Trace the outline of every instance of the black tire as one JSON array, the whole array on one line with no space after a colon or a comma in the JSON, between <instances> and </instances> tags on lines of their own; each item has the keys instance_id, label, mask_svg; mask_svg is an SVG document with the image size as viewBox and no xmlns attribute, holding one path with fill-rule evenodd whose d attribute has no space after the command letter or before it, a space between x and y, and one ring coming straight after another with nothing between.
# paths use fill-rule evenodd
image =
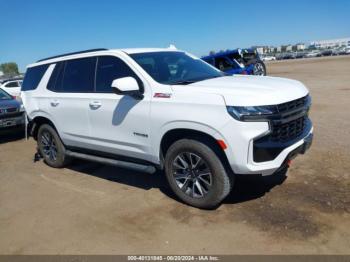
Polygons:
<instances>
[{"instance_id":1,"label":"black tire","mask_svg":"<svg viewBox=\"0 0 350 262\"><path fill-rule=\"evenodd\" d=\"M172 144L166 153L165 160L165 172L169 185L177 197L184 202L195 207L205 209L211 209L217 207L226 196L230 193L233 182L233 180L226 171L224 165L212 148L205 143L196 140L188 139L183 139ZM188 162L188 168L187 172L185 166L180 158Z\"/></svg>"},{"instance_id":2,"label":"black tire","mask_svg":"<svg viewBox=\"0 0 350 262\"><path fill-rule=\"evenodd\" d=\"M265 64L261 61L257 60L254 64L254 70L253 68L254 75L266 76L266 68Z\"/></svg>"},{"instance_id":3,"label":"black tire","mask_svg":"<svg viewBox=\"0 0 350 262\"><path fill-rule=\"evenodd\" d=\"M62 142L55 129L51 126L47 124L42 124L38 131L37 142L38 148L40 153L43 158L45 163L50 166L56 168L62 168L70 162L70 158L65 154L65 148Z\"/></svg>"}]
</instances>

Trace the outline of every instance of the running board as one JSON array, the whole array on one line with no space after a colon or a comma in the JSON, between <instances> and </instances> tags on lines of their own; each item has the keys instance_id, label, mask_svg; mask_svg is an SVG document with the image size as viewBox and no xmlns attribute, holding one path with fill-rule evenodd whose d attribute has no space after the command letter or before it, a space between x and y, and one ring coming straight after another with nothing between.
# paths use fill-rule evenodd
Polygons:
<instances>
[{"instance_id":1,"label":"running board","mask_svg":"<svg viewBox=\"0 0 350 262\"><path fill-rule=\"evenodd\" d=\"M150 165L136 164L138 163L129 162L107 158L96 156L80 153L67 150L65 151L66 155L70 157L77 158L109 165L115 166L127 169L131 169L140 172L148 173L152 174L156 171L155 167Z\"/></svg>"}]
</instances>

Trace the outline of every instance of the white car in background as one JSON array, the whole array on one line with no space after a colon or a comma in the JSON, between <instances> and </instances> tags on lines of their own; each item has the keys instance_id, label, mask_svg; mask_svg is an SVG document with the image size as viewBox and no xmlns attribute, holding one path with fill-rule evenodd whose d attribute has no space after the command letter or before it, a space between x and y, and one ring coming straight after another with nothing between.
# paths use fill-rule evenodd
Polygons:
<instances>
[{"instance_id":1,"label":"white car in background","mask_svg":"<svg viewBox=\"0 0 350 262\"><path fill-rule=\"evenodd\" d=\"M317 50L314 50L310 52L305 55L306 58L312 58L316 57L321 56L321 52Z\"/></svg>"},{"instance_id":2,"label":"white car in background","mask_svg":"<svg viewBox=\"0 0 350 262\"><path fill-rule=\"evenodd\" d=\"M262 57L262 60L265 61L275 61L276 59L276 57L274 56L266 56Z\"/></svg>"},{"instance_id":3,"label":"white car in background","mask_svg":"<svg viewBox=\"0 0 350 262\"><path fill-rule=\"evenodd\" d=\"M22 80L8 80L0 85L0 89L4 90L5 91L9 94L14 97L20 97L21 90Z\"/></svg>"},{"instance_id":4,"label":"white car in background","mask_svg":"<svg viewBox=\"0 0 350 262\"><path fill-rule=\"evenodd\" d=\"M350 46L347 46L345 49L345 53L348 54L350 54Z\"/></svg>"}]
</instances>

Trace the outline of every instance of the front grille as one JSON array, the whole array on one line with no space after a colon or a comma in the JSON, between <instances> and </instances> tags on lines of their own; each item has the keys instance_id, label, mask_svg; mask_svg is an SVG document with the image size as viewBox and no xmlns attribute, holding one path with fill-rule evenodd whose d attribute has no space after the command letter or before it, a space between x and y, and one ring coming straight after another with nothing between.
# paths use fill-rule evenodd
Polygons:
<instances>
[{"instance_id":1,"label":"front grille","mask_svg":"<svg viewBox=\"0 0 350 262\"><path fill-rule=\"evenodd\" d=\"M19 112L15 113L5 114L0 114L0 119L9 118L11 118L23 116L24 112Z\"/></svg>"},{"instance_id":2,"label":"front grille","mask_svg":"<svg viewBox=\"0 0 350 262\"><path fill-rule=\"evenodd\" d=\"M290 146L308 134L313 126L308 116L308 112L311 104L311 98L308 96L282 104L276 106L277 110L276 114L268 119L270 124L271 132L264 136L254 140L253 159L256 162L261 162L270 161L274 159L286 148Z\"/></svg>"},{"instance_id":3,"label":"front grille","mask_svg":"<svg viewBox=\"0 0 350 262\"><path fill-rule=\"evenodd\" d=\"M14 107L12 108L0 108L0 115L6 114L9 113L15 113L19 111L19 108Z\"/></svg>"},{"instance_id":4,"label":"front grille","mask_svg":"<svg viewBox=\"0 0 350 262\"><path fill-rule=\"evenodd\" d=\"M305 106L309 98L309 96L306 96L299 99L288 102L281 104L277 105L277 107L278 113L282 114L284 113L288 113L289 111L293 111L298 108Z\"/></svg>"},{"instance_id":5,"label":"front grille","mask_svg":"<svg viewBox=\"0 0 350 262\"><path fill-rule=\"evenodd\" d=\"M306 121L307 116L303 116L301 117L296 119L288 122L284 124L276 125L272 124L272 129L271 140L277 142L283 142L291 140L299 136L303 133L305 127Z\"/></svg>"},{"instance_id":6,"label":"front grille","mask_svg":"<svg viewBox=\"0 0 350 262\"><path fill-rule=\"evenodd\" d=\"M271 135L271 140L275 142L284 142L292 140L296 138L302 134L306 125L307 117L310 104L310 96L306 96L299 99L294 100L289 102L277 105L277 107L279 118L271 121L272 132Z\"/></svg>"},{"instance_id":7,"label":"front grille","mask_svg":"<svg viewBox=\"0 0 350 262\"><path fill-rule=\"evenodd\" d=\"M18 108L14 107L16 108L7 108L6 111L8 113L13 113L18 111Z\"/></svg>"}]
</instances>

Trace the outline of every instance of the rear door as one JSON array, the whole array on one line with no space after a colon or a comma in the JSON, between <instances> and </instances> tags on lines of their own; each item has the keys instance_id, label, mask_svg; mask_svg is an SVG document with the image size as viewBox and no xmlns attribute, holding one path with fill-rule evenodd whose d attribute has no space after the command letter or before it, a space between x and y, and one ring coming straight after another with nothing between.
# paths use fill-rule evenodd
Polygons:
<instances>
[{"instance_id":1,"label":"rear door","mask_svg":"<svg viewBox=\"0 0 350 262\"><path fill-rule=\"evenodd\" d=\"M48 84L48 88L51 92L48 96L48 101L49 111L51 115L63 141L67 145L78 147L89 147L89 137L90 133L89 126L89 120L88 113L90 100L93 95L94 89L96 57L88 57L86 58L69 60L57 64Z\"/></svg>"}]
</instances>

